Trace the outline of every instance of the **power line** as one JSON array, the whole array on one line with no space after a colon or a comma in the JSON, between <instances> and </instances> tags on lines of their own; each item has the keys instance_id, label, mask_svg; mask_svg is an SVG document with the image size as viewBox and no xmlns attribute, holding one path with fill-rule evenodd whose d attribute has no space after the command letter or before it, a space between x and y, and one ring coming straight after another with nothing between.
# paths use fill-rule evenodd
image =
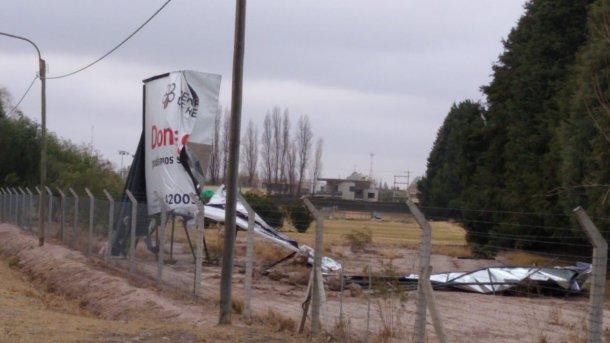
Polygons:
<instances>
[{"instance_id":1,"label":"power line","mask_svg":"<svg viewBox=\"0 0 610 343\"><path fill-rule=\"evenodd\" d=\"M31 89L34 84L34 83L38 77L38 75L36 75L32 80L29 85L28 87L17 103L11 110L7 115L8 118L18 107L27 95Z\"/></svg>"},{"instance_id":2,"label":"power line","mask_svg":"<svg viewBox=\"0 0 610 343\"><path fill-rule=\"evenodd\" d=\"M143 23L134 31L118 44L110 50L100 57L92 62L74 71L70 72L66 74L55 76L47 76L46 79L57 79L66 77L71 76L88 68L99 62L111 54L115 51L125 43L137 33L145 26L158 14L173 0L168 0L158 9Z\"/></svg>"}]
</instances>

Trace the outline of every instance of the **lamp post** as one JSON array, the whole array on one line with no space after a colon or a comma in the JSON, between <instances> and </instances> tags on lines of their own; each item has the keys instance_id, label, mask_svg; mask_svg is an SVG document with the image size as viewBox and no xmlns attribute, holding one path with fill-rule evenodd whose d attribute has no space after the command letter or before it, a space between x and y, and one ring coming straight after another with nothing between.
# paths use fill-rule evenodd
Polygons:
<instances>
[{"instance_id":1,"label":"lamp post","mask_svg":"<svg viewBox=\"0 0 610 343\"><path fill-rule=\"evenodd\" d=\"M42 59L40 50L34 42L27 38L21 36L0 32L1 35L25 41L31 44L35 48L38 55L39 67L39 77L41 81L41 140L40 163L40 188L45 190L46 178L46 160L47 158L46 153L47 149L46 132L46 68L45 61ZM39 201L39 245L43 247L45 238L45 206L43 206L44 202L44 192L40 192Z\"/></svg>"},{"instance_id":2,"label":"lamp post","mask_svg":"<svg viewBox=\"0 0 610 343\"><path fill-rule=\"evenodd\" d=\"M120 172L121 177L124 181L125 177L124 176L123 164L123 160L124 156L130 155L130 153L124 150L119 150L118 152L121 157Z\"/></svg>"}]
</instances>

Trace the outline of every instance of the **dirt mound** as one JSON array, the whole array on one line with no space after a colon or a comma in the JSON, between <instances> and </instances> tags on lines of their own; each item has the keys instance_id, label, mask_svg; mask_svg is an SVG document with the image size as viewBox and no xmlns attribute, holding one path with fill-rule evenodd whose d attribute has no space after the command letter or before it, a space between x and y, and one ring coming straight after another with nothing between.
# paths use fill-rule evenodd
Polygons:
<instances>
[{"instance_id":1,"label":"dirt mound","mask_svg":"<svg viewBox=\"0 0 610 343\"><path fill-rule=\"evenodd\" d=\"M81 305L102 318L116 320L125 320L143 317L164 320L189 320L200 322L202 317L185 309L183 305L163 297L152 290L135 287L129 284L125 279L94 268L82 254L57 245L47 243L44 247L39 247L36 238L11 225L0 224L0 240L2 244L2 252L10 257L18 259L20 268L35 280L44 283L49 290L56 290L69 297L79 299Z\"/></svg>"}]
</instances>

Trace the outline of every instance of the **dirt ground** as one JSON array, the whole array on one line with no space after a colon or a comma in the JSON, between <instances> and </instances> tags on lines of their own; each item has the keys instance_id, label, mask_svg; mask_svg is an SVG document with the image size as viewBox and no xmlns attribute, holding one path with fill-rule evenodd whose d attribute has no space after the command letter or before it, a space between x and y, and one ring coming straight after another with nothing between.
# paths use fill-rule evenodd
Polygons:
<instances>
[{"instance_id":1,"label":"dirt ground","mask_svg":"<svg viewBox=\"0 0 610 343\"><path fill-rule=\"evenodd\" d=\"M191 253L182 240L174 249L174 262L166 265L163 291L143 282L137 287L138 282L114 275L80 254L50 243L42 249L35 247L36 240L12 226L0 225L0 240L8 254L19 257L20 268L35 279L39 278L81 301L86 297L85 308L99 318L116 321L124 320L137 321L144 313L154 321L169 321L214 328L217 312L216 305L220 271L218 265L203 266L201 301L188 301L177 293L188 293L192 290L193 268ZM435 296L448 335L453 342L538 342L542 341L563 342L579 342L585 334L587 298L583 296L566 298L486 295L461 292L437 292ZM388 293L369 297L356 290L345 291L342 298L340 292L326 289L327 299L323 311L325 329L341 341L362 341L366 338L367 312L370 304L370 334L374 341L410 341L414 318L416 297L415 292ZM253 289L253 310L261 317L271 310L297 323L301 315L301 303L304 299L308 272L303 266L289 264L265 275L259 274L263 264L284 256L286 252L257 240L255 249L257 257ZM400 274L414 272L417 265L417 252L407 245L378 245L364 252L354 253L337 240L326 248L327 255L340 259L346 265L346 274L361 274L364 266L370 265L373 270ZM433 254L431 258L434 271L467 270L506 263L502 259L496 260L467 259L441 254ZM234 276L235 298L243 298L243 267L244 236L241 232L238 236L237 257L237 272ZM140 275L156 276L157 270L153 255L140 248L138 255L138 270ZM341 301L346 324L338 329ZM206 233L209 248L214 248L213 233ZM127 266L126 260L114 260L113 265L123 268ZM238 332L228 340L240 341L244 338ZM432 326L428 325L428 335L435 341ZM282 341L281 334L272 338ZM610 314L605 313L607 324Z\"/></svg>"},{"instance_id":2,"label":"dirt ground","mask_svg":"<svg viewBox=\"0 0 610 343\"><path fill-rule=\"evenodd\" d=\"M2 250L0 257L0 342L211 342L279 342L299 340L286 333L279 332L273 323L264 322L265 318L255 319L253 325L246 325L238 318L236 324L229 329L215 325L218 311L217 306L213 303L189 301L136 280L131 280L115 275L87 260L79 253L51 244L38 248L36 239L9 225L0 224L0 238Z\"/></svg>"}]
</instances>

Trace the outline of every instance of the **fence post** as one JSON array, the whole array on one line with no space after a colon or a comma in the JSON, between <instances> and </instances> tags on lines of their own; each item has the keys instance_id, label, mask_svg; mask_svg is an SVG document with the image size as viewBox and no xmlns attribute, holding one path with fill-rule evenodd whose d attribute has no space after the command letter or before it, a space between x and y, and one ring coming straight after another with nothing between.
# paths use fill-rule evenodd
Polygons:
<instances>
[{"instance_id":1,"label":"fence post","mask_svg":"<svg viewBox=\"0 0 610 343\"><path fill-rule=\"evenodd\" d=\"M9 186L8 188L7 186L6 191L8 194L8 199L7 212L8 222L11 223L13 222L12 202L13 202L12 192Z\"/></svg>"},{"instance_id":2,"label":"fence post","mask_svg":"<svg viewBox=\"0 0 610 343\"><path fill-rule=\"evenodd\" d=\"M190 195L196 198L198 210L196 216L196 252L195 265L194 286L193 290L195 298L200 296L201 280L202 267L203 259L203 252L204 226L205 222L204 213L205 210L203 202L196 194ZM203 188L203 185L200 186Z\"/></svg>"},{"instance_id":3,"label":"fence post","mask_svg":"<svg viewBox=\"0 0 610 343\"><path fill-rule=\"evenodd\" d=\"M370 321L371 303L372 287L371 268L369 264L367 267L368 280L368 284L367 305L367 310L366 331L366 343L370 342Z\"/></svg>"},{"instance_id":4,"label":"fence post","mask_svg":"<svg viewBox=\"0 0 610 343\"><path fill-rule=\"evenodd\" d=\"M131 211L131 223L130 234L129 257L129 271L130 273L134 272L135 268L135 242L136 236L137 214L137 201L133 195L130 190L125 190L126 193L130 201L132 206Z\"/></svg>"},{"instance_id":5,"label":"fence post","mask_svg":"<svg viewBox=\"0 0 610 343\"><path fill-rule=\"evenodd\" d=\"M432 286L429 277L431 273L432 267L430 267L426 275L424 286L424 290L426 297L428 309L430 313L437 338L440 343L444 343L448 341L444 330L444 326L436 305L435 299L434 298Z\"/></svg>"},{"instance_id":6,"label":"fence post","mask_svg":"<svg viewBox=\"0 0 610 343\"><path fill-rule=\"evenodd\" d=\"M85 187L85 191L89 198L89 225L88 229L87 248L87 253L86 251L87 256L90 256L93 245L94 227L94 209L95 199L93 195L89 189Z\"/></svg>"},{"instance_id":7,"label":"fence post","mask_svg":"<svg viewBox=\"0 0 610 343\"><path fill-rule=\"evenodd\" d=\"M106 262L108 263L110 259L111 252L112 236L114 221L114 199L106 189L103 190L103 191L108 200L109 204L109 217L107 233L107 244L105 258Z\"/></svg>"},{"instance_id":8,"label":"fence post","mask_svg":"<svg viewBox=\"0 0 610 343\"><path fill-rule=\"evenodd\" d=\"M32 219L33 215L32 210L33 194L31 190L27 187L25 187L26 192L28 193L27 202L27 219L26 219L29 231L32 232L33 230L33 226L32 228L33 221Z\"/></svg>"},{"instance_id":9,"label":"fence post","mask_svg":"<svg viewBox=\"0 0 610 343\"><path fill-rule=\"evenodd\" d=\"M416 315L414 327L414 342L419 343L425 343L426 325L426 306L425 283L429 268L430 262L431 230L429 224L424 216L413 202L409 198L406 203L411 213L412 213L421 229L421 238L419 260L419 273L417 293L417 300Z\"/></svg>"},{"instance_id":10,"label":"fence post","mask_svg":"<svg viewBox=\"0 0 610 343\"><path fill-rule=\"evenodd\" d=\"M38 231L40 231L40 227L41 213L40 207L43 206L41 200L43 196L42 195L42 190L37 186L35 186L36 192L37 192L36 196L37 200L37 204L36 213L35 213L38 219L37 227ZM37 232L37 233L40 238L40 232Z\"/></svg>"},{"instance_id":11,"label":"fence post","mask_svg":"<svg viewBox=\"0 0 610 343\"><path fill-rule=\"evenodd\" d=\"M45 186L45 188L49 197L48 204L48 231L50 231L52 227L52 216L53 194L51 190L48 186Z\"/></svg>"},{"instance_id":12,"label":"fence post","mask_svg":"<svg viewBox=\"0 0 610 343\"><path fill-rule=\"evenodd\" d=\"M26 230L26 193L21 186L20 188L19 186L19 190L21 194L20 197L20 217L21 227Z\"/></svg>"},{"instance_id":13,"label":"fence post","mask_svg":"<svg viewBox=\"0 0 610 343\"><path fill-rule=\"evenodd\" d=\"M56 189L60 196L61 217L60 224L60 230L58 234L59 239L63 242L64 242L65 238L65 234L66 212L66 196L64 192L58 187L56 187Z\"/></svg>"},{"instance_id":14,"label":"fence post","mask_svg":"<svg viewBox=\"0 0 610 343\"><path fill-rule=\"evenodd\" d=\"M0 188L0 218L1 222L4 222L5 220L5 214L4 210L5 206L5 196L4 189L2 188Z\"/></svg>"},{"instance_id":15,"label":"fence post","mask_svg":"<svg viewBox=\"0 0 610 343\"><path fill-rule=\"evenodd\" d=\"M76 249L77 242L79 234L78 225L79 200L79 198L75 191L74 191L70 186L69 191L72 195L74 198L74 209L73 230L71 240L71 248Z\"/></svg>"},{"instance_id":16,"label":"fence post","mask_svg":"<svg viewBox=\"0 0 610 343\"><path fill-rule=\"evenodd\" d=\"M15 188L11 188L12 198L12 206L13 220L13 224L18 225L17 221L18 219L17 215L18 211L17 191L16 190Z\"/></svg>"},{"instance_id":17,"label":"fence post","mask_svg":"<svg viewBox=\"0 0 610 343\"><path fill-rule=\"evenodd\" d=\"M21 226L20 219L20 193L18 188L19 187L13 189L13 190L15 194L15 219L16 225L20 227Z\"/></svg>"},{"instance_id":18,"label":"fence post","mask_svg":"<svg viewBox=\"0 0 610 343\"><path fill-rule=\"evenodd\" d=\"M588 335L587 342L603 342L603 326L605 289L607 258L607 243L595 225L582 207L579 206L573 210L580 225L585 232L593 246L592 267L592 278L589 303Z\"/></svg>"},{"instance_id":19,"label":"fence post","mask_svg":"<svg viewBox=\"0 0 610 343\"><path fill-rule=\"evenodd\" d=\"M342 328L343 328L343 302L344 282L344 275L345 261L341 260L340 280L340 289L339 310L339 322Z\"/></svg>"},{"instance_id":20,"label":"fence post","mask_svg":"<svg viewBox=\"0 0 610 343\"><path fill-rule=\"evenodd\" d=\"M321 266L323 241L323 218L321 215L313 205L308 198L304 197L303 201L316 220L315 245L314 243L313 272L312 286L311 317L312 317L311 328L312 337L316 337L320 330L320 313L321 299L320 280L319 279L320 275L319 271Z\"/></svg>"},{"instance_id":21,"label":"fence post","mask_svg":"<svg viewBox=\"0 0 610 343\"><path fill-rule=\"evenodd\" d=\"M252 208L244 198L239 193L238 199L246 209L248 214L248 226L246 246L246 264L244 285L245 301L245 315L247 319L251 319L252 313L251 305L252 289L253 261L254 233L255 218L256 214Z\"/></svg>"},{"instance_id":22,"label":"fence post","mask_svg":"<svg viewBox=\"0 0 610 343\"><path fill-rule=\"evenodd\" d=\"M167 218L167 208L164 200L155 190L155 194L160 202L161 208L161 217L159 227L159 237L157 259L157 265L158 269L157 274L157 281L160 285L163 280L164 255L165 239L165 230Z\"/></svg>"}]
</instances>

